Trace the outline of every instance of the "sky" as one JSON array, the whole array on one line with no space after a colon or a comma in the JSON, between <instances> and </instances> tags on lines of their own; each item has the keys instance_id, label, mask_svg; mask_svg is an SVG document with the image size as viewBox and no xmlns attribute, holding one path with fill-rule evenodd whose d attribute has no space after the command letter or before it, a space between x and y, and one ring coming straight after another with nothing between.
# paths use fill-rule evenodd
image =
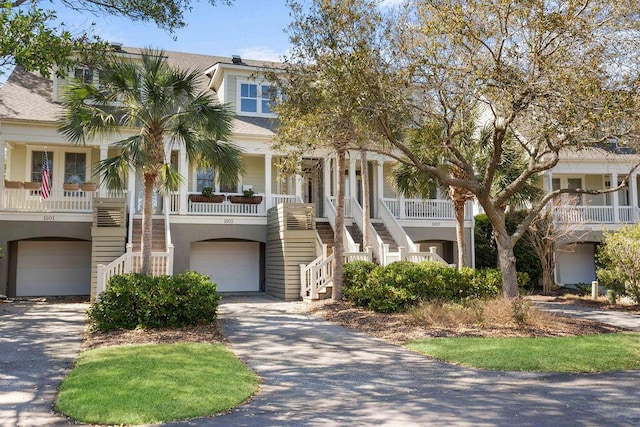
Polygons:
<instances>
[{"instance_id":1,"label":"sky","mask_svg":"<svg viewBox=\"0 0 640 427\"><path fill-rule=\"evenodd\" d=\"M126 46L161 48L166 50L224 56L239 55L247 59L280 60L287 51L289 43L285 30L290 21L289 10L284 0L235 0L232 6L221 4L213 6L205 0L192 3L193 9L183 17L188 26L177 30L172 34L157 28L154 23L139 23L123 18L74 12L63 7L55 0L51 7L57 10L59 20L65 23L68 28L79 30L93 26L94 33L111 42L122 43Z\"/></svg>"}]
</instances>

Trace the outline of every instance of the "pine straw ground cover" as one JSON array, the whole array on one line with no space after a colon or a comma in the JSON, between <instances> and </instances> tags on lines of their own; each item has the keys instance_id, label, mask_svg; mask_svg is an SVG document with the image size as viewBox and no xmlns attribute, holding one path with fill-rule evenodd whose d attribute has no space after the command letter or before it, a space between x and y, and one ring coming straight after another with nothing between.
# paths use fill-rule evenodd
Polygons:
<instances>
[{"instance_id":1,"label":"pine straw ground cover","mask_svg":"<svg viewBox=\"0 0 640 427\"><path fill-rule=\"evenodd\" d=\"M500 298L486 302L481 306L475 303L470 304L466 307L459 305L432 303L425 304L406 313L392 314L377 313L354 306L347 302L320 301L312 304L310 311L333 323L369 334L393 343L400 344L419 339L441 337L544 337L586 335L623 331L623 329L585 320L559 316L529 307L526 313L526 320L521 323L517 322L510 303Z\"/></svg>"}]
</instances>

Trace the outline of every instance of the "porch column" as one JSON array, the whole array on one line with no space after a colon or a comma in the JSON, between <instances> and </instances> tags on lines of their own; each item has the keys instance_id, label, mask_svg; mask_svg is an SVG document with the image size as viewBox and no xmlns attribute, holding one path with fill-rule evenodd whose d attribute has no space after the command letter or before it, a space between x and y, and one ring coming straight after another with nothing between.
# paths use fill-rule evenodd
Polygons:
<instances>
[{"instance_id":1,"label":"porch column","mask_svg":"<svg viewBox=\"0 0 640 427\"><path fill-rule=\"evenodd\" d=\"M552 192L552 172L548 170L548 171L545 172L544 177L544 188L546 193L548 193Z\"/></svg>"},{"instance_id":2,"label":"porch column","mask_svg":"<svg viewBox=\"0 0 640 427\"><path fill-rule=\"evenodd\" d=\"M0 165L2 173L2 179L0 179L0 207L4 207L3 201L4 195L4 180L6 171L5 170L5 147L6 145L4 140L0 138Z\"/></svg>"},{"instance_id":3,"label":"porch column","mask_svg":"<svg viewBox=\"0 0 640 427\"><path fill-rule=\"evenodd\" d=\"M179 183L179 200L178 215L186 215L188 212L188 195L189 187L188 189L189 175L187 154L185 149L181 149L179 152L179 156L178 165L179 173L183 176L184 180Z\"/></svg>"},{"instance_id":4,"label":"porch column","mask_svg":"<svg viewBox=\"0 0 640 427\"><path fill-rule=\"evenodd\" d=\"M303 177L300 175L296 175L294 176L295 182L295 194L297 199L299 200L303 200L303 190L302 192Z\"/></svg>"},{"instance_id":5,"label":"porch column","mask_svg":"<svg viewBox=\"0 0 640 427\"><path fill-rule=\"evenodd\" d=\"M613 223L619 223L619 195L618 190L612 193L613 216ZM618 174L614 172L615 173L611 173L611 183L612 187L618 187Z\"/></svg>"},{"instance_id":6,"label":"porch column","mask_svg":"<svg viewBox=\"0 0 640 427\"><path fill-rule=\"evenodd\" d=\"M323 212L327 212L328 207L326 203L327 199L331 194L331 159L327 157L323 159L323 197L321 202L323 207Z\"/></svg>"},{"instance_id":7,"label":"porch column","mask_svg":"<svg viewBox=\"0 0 640 427\"><path fill-rule=\"evenodd\" d=\"M274 206L272 198L272 154L265 154L264 160L265 162L265 201L266 201L265 205L267 209L268 209Z\"/></svg>"},{"instance_id":8,"label":"porch column","mask_svg":"<svg viewBox=\"0 0 640 427\"><path fill-rule=\"evenodd\" d=\"M376 175L376 201L374 204L374 213L376 217L379 217L379 210L378 206L380 202L384 195L384 168L383 170L384 163L381 159L377 162Z\"/></svg>"},{"instance_id":9,"label":"porch column","mask_svg":"<svg viewBox=\"0 0 640 427\"><path fill-rule=\"evenodd\" d=\"M631 219L634 224L638 221L638 201L637 182L638 174L631 174L629 178L629 190L631 199L630 202L632 210L631 213Z\"/></svg>"},{"instance_id":10,"label":"porch column","mask_svg":"<svg viewBox=\"0 0 640 427\"><path fill-rule=\"evenodd\" d=\"M108 158L108 145L101 144L100 149L100 162L102 162ZM99 190L99 196L102 197L106 197L108 189L107 190L106 185L100 185L101 183L102 177L98 175L97 180L98 178Z\"/></svg>"},{"instance_id":11,"label":"porch column","mask_svg":"<svg viewBox=\"0 0 640 427\"><path fill-rule=\"evenodd\" d=\"M349 157L349 197L350 199L355 200L357 192L356 168L356 159L353 152L349 152Z\"/></svg>"}]
</instances>

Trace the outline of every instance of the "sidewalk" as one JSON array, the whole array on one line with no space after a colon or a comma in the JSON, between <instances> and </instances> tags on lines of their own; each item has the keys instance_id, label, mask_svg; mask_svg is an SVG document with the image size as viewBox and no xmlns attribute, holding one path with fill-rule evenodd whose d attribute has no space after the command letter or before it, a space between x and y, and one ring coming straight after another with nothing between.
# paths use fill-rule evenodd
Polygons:
<instances>
[{"instance_id":1,"label":"sidewalk","mask_svg":"<svg viewBox=\"0 0 640 427\"><path fill-rule=\"evenodd\" d=\"M533 300L531 305L537 308L563 316L568 316L596 321L601 323L640 332L640 315L621 311L607 310L603 310L579 304L569 304L561 302L551 301L541 301Z\"/></svg>"},{"instance_id":2,"label":"sidewalk","mask_svg":"<svg viewBox=\"0 0 640 427\"><path fill-rule=\"evenodd\" d=\"M640 371L616 372L601 374L566 374L487 371L460 367L440 362L360 333L336 326L305 313L303 303L282 303L265 296L226 297L221 305L220 316L226 334L236 354L261 377L263 382L260 393L248 402L225 415L169 424L175 426L337 426L366 425L398 426L448 425L559 426L611 426L640 425Z\"/></svg>"}]
</instances>

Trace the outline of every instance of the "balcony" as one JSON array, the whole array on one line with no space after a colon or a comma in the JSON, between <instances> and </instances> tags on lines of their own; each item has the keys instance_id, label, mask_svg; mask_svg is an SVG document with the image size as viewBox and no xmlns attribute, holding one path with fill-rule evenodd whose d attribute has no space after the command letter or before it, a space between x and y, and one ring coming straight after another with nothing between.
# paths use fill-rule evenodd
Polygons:
<instances>
[{"instance_id":1,"label":"balcony","mask_svg":"<svg viewBox=\"0 0 640 427\"><path fill-rule=\"evenodd\" d=\"M396 199L384 198L382 201L396 219L407 220L446 220L455 221L455 212L453 202L448 200L422 199ZM465 220L471 220L473 215L472 210L468 204L465 209Z\"/></svg>"},{"instance_id":2,"label":"balcony","mask_svg":"<svg viewBox=\"0 0 640 427\"><path fill-rule=\"evenodd\" d=\"M630 206L620 206L616 209L612 206L588 206L578 205L576 206L567 206L555 207L553 213L553 218L555 222L562 223L568 223L577 225L582 224L629 224L637 222L640 213L638 208Z\"/></svg>"},{"instance_id":3,"label":"balcony","mask_svg":"<svg viewBox=\"0 0 640 427\"><path fill-rule=\"evenodd\" d=\"M42 199L41 194L41 190L31 190L30 189L5 189L3 193L2 201L0 206L3 211L16 212L58 212L81 213L92 213L93 207L93 200L96 196L96 192L73 191L57 190L51 190L49 198Z\"/></svg>"},{"instance_id":4,"label":"balcony","mask_svg":"<svg viewBox=\"0 0 640 427\"><path fill-rule=\"evenodd\" d=\"M169 197L169 214L174 215L222 216L266 216L269 208L276 206L281 203L296 203L301 202L297 196L293 195L284 195L272 194L268 197L263 194L257 194L254 196L262 197L260 203L234 203L230 200L235 196L242 196L242 194L236 193L220 193L224 197L222 201L217 203L209 202L192 201L189 196L192 195L200 195L200 193L188 193L187 197L183 198L179 192L172 192Z\"/></svg>"}]
</instances>

